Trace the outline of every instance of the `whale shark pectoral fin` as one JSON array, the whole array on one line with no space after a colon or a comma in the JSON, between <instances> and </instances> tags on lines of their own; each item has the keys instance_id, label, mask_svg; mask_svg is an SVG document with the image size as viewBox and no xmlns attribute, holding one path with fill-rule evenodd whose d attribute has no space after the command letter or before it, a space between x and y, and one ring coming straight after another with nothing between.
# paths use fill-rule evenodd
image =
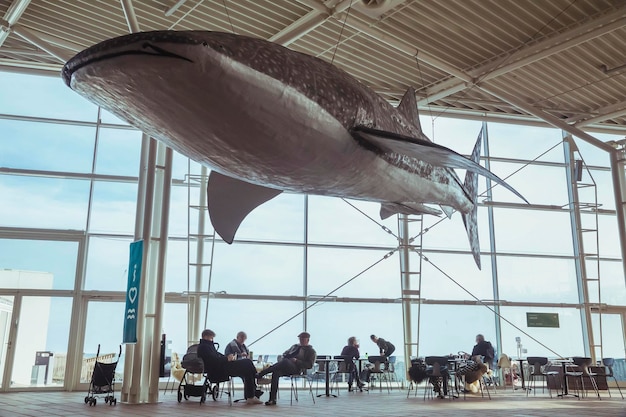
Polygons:
<instances>
[{"instance_id":1,"label":"whale shark pectoral fin","mask_svg":"<svg viewBox=\"0 0 626 417\"><path fill-rule=\"evenodd\" d=\"M444 205L440 205L440 207L445 214L448 219L451 219L452 215L454 214L455 210L453 207Z\"/></svg>"},{"instance_id":2,"label":"whale shark pectoral fin","mask_svg":"<svg viewBox=\"0 0 626 417\"><path fill-rule=\"evenodd\" d=\"M220 235L224 241L230 244L233 242L235 234L240 225L247 215L260 205L279 195L282 191L253 184L223 175L215 171L211 171L208 179L207 192L208 208L210 219L216 233Z\"/></svg>"},{"instance_id":3,"label":"whale shark pectoral fin","mask_svg":"<svg viewBox=\"0 0 626 417\"><path fill-rule=\"evenodd\" d=\"M438 216L442 213L438 210L419 203L382 203L380 210L380 216L382 220L384 220L389 217L396 214L418 215L425 214L434 215Z\"/></svg>"},{"instance_id":4,"label":"whale shark pectoral fin","mask_svg":"<svg viewBox=\"0 0 626 417\"><path fill-rule=\"evenodd\" d=\"M464 169L470 171L475 172L488 178L503 186L527 203L529 202L518 192L503 180L488 170L472 160L465 157L446 147L421 139L405 136L390 132L370 128L363 126L357 126L351 129L352 136L378 148L383 152L401 154L418 159L433 165L443 167Z\"/></svg>"}]
</instances>

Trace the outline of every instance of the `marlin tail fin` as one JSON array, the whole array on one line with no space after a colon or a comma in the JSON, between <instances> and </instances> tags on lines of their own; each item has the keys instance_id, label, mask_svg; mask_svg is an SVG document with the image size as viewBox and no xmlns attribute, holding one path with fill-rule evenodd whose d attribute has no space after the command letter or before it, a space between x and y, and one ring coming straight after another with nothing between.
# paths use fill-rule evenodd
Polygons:
<instances>
[{"instance_id":1,"label":"marlin tail fin","mask_svg":"<svg viewBox=\"0 0 626 417\"><path fill-rule=\"evenodd\" d=\"M478 175L478 172L467 170L465 178L464 187L473 204L473 208L467 213L462 213L462 218L465 226L469 241L472 254L479 269L481 269L480 249L479 240L477 218ZM481 129L470 158L474 162L478 164L480 160L481 147L482 129Z\"/></svg>"}]
</instances>

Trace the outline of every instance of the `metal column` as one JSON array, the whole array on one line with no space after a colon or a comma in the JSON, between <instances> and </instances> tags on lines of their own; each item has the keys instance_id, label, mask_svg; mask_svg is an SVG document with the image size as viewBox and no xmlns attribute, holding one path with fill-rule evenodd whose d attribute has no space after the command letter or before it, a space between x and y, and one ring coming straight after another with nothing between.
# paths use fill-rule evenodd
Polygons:
<instances>
[{"instance_id":1,"label":"metal column","mask_svg":"<svg viewBox=\"0 0 626 417\"><path fill-rule=\"evenodd\" d=\"M421 251L421 247L423 216L419 216L412 218L402 213L398 217L399 258L400 262L403 323L404 349L404 357L405 369L408 373L411 363L411 357L414 353L413 348L415 345L415 355L419 355L419 335L420 307L421 273L421 256L417 266L419 271L412 271L409 257L412 251ZM412 331L412 305L414 300L417 295L418 306L417 319L417 338L414 342ZM414 222L420 224L419 237L419 248L412 244L414 239L409 237L409 224ZM412 277L417 275L418 281L418 290L412 289Z\"/></svg>"},{"instance_id":2,"label":"metal column","mask_svg":"<svg viewBox=\"0 0 626 417\"><path fill-rule=\"evenodd\" d=\"M587 275L582 238L582 222L580 212L578 192L575 176L573 170L574 153L577 148L571 136L563 131L563 137L564 157L566 165L566 174L572 237L579 299L579 302L583 308L581 310L581 321L585 356L596 355L593 348L594 342L592 328L591 309L586 278Z\"/></svg>"},{"instance_id":3,"label":"metal column","mask_svg":"<svg viewBox=\"0 0 626 417\"><path fill-rule=\"evenodd\" d=\"M141 237L144 241L143 264L137 313L137 343L132 346L132 362L125 365L125 374L129 373L130 377L124 380L122 401L132 404L146 403L158 401L158 387L161 331L164 299L165 261L166 254L171 180L171 171L172 151L150 138L145 183L145 194Z\"/></svg>"},{"instance_id":4,"label":"metal column","mask_svg":"<svg viewBox=\"0 0 626 417\"><path fill-rule=\"evenodd\" d=\"M626 284L626 147L622 145L614 151L610 153L610 158L614 193L620 243L621 247L622 262L624 273L624 279Z\"/></svg>"},{"instance_id":5,"label":"metal column","mask_svg":"<svg viewBox=\"0 0 626 417\"><path fill-rule=\"evenodd\" d=\"M496 301L493 307L495 312L494 318L495 322L496 340L496 346L497 352L502 353L502 336L501 331L500 304L498 276L496 242L494 220L494 213L492 205L487 205L490 242L490 257L492 272L493 299ZM485 167L490 171L490 156L488 134L488 127L487 122L483 122L482 126L483 138L483 145L485 156ZM492 190L492 183L490 179L486 177L487 197L487 201L493 201Z\"/></svg>"}]
</instances>

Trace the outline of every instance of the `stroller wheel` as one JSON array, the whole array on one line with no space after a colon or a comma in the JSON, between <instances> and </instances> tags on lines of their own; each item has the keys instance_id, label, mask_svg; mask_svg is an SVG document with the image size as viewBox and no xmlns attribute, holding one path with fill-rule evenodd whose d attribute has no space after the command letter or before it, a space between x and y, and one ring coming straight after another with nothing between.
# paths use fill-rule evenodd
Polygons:
<instances>
[{"instance_id":1,"label":"stroller wheel","mask_svg":"<svg viewBox=\"0 0 626 417\"><path fill-rule=\"evenodd\" d=\"M93 398L92 402L93 400L93 406L95 407L97 403L97 399L95 398Z\"/></svg>"},{"instance_id":2,"label":"stroller wheel","mask_svg":"<svg viewBox=\"0 0 626 417\"><path fill-rule=\"evenodd\" d=\"M206 395L204 394L203 394L200 399L200 403L203 404L201 403L205 403L206 399Z\"/></svg>"},{"instance_id":3,"label":"stroller wheel","mask_svg":"<svg viewBox=\"0 0 626 417\"><path fill-rule=\"evenodd\" d=\"M85 396L84 401L85 404L89 403L89 396Z\"/></svg>"},{"instance_id":4,"label":"stroller wheel","mask_svg":"<svg viewBox=\"0 0 626 417\"><path fill-rule=\"evenodd\" d=\"M105 399L105 403L108 403L109 401L109 396L105 396L104 401Z\"/></svg>"},{"instance_id":5,"label":"stroller wheel","mask_svg":"<svg viewBox=\"0 0 626 417\"><path fill-rule=\"evenodd\" d=\"M218 401L217 400L219 393L219 386L217 383L216 386L215 384L211 390L211 394L214 401Z\"/></svg>"},{"instance_id":6,"label":"stroller wheel","mask_svg":"<svg viewBox=\"0 0 626 417\"><path fill-rule=\"evenodd\" d=\"M177 398L179 403L181 402L183 396L181 392L179 391L178 390L178 394Z\"/></svg>"},{"instance_id":7,"label":"stroller wheel","mask_svg":"<svg viewBox=\"0 0 626 417\"><path fill-rule=\"evenodd\" d=\"M116 405L117 401L114 397L111 402L112 403L114 404L112 405Z\"/></svg>"}]
</instances>

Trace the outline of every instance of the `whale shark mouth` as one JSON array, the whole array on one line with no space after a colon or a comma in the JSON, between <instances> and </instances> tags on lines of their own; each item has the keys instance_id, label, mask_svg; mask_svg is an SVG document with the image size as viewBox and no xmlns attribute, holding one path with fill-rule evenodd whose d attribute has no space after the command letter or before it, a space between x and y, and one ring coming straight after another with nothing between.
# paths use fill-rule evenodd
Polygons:
<instances>
[{"instance_id":1,"label":"whale shark mouth","mask_svg":"<svg viewBox=\"0 0 626 417\"><path fill-rule=\"evenodd\" d=\"M184 56L171 52L164 48L156 45L155 43L166 43L195 45L203 43L202 40L189 36L183 36L172 32L163 31L159 32L145 32L137 34L132 34L100 43L79 53L67 62L64 66L61 73L63 79L66 85L70 86L71 78L72 74L81 68L97 62L106 60L126 55L147 55L153 57L158 57L180 59L193 63L193 60ZM129 45L139 43L143 41L142 45L132 49L123 49Z\"/></svg>"}]
</instances>

